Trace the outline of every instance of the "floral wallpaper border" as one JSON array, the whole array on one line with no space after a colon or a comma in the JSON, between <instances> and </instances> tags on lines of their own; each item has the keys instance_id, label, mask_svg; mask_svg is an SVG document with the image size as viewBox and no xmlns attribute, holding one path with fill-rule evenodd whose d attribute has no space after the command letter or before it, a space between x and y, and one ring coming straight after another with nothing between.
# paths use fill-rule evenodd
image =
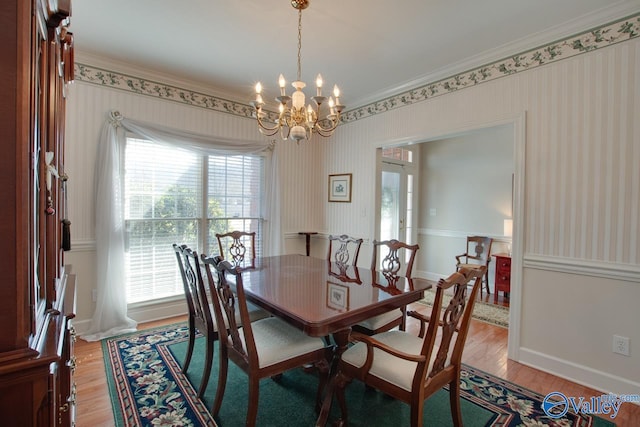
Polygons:
<instances>
[{"instance_id":1,"label":"floral wallpaper border","mask_svg":"<svg viewBox=\"0 0 640 427\"><path fill-rule=\"evenodd\" d=\"M541 66L635 38L640 35L640 12L631 16L556 42L522 53L431 83L398 94L343 113L342 123L351 122L439 96ZM253 108L249 105L141 78L103 69L80 63L75 63L75 80L145 95L249 118L255 117ZM275 121L278 113L268 112L268 120Z\"/></svg>"}]
</instances>

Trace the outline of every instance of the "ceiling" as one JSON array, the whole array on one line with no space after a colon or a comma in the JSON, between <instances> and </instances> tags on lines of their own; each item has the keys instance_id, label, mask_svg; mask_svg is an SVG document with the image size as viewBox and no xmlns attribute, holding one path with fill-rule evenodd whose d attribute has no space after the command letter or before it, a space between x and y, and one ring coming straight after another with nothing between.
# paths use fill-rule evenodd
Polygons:
<instances>
[{"instance_id":1,"label":"ceiling","mask_svg":"<svg viewBox=\"0 0 640 427\"><path fill-rule=\"evenodd\" d=\"M314 86L315 76L320 72L328 89L336 82L342 90L341 100L348 110L414 87L569 36L640 10L640 0L347 0L310 0L310 6L302 14L302 80ZM282 72L289 82L296 78L297 42L297 13L288 0L76 0L73 4L71 23L78 60L95 66L98 59L117 72L127 68L142 69L207 88L207 93L243 102L253 100L255 82L261 81L267 98L278 96L277 77Z\"/></svg>"}]
</instances>

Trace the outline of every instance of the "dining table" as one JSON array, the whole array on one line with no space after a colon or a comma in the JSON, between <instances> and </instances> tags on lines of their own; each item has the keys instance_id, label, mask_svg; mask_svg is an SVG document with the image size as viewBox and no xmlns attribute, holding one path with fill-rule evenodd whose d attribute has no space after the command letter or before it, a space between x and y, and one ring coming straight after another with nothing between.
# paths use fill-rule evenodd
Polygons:
<instances>
[{"instance_id":1,"label":"dining table","mask_svg":"<svg viewBox=\"0 0 640 427\"><path fill-rule=\"evenodd\" d=\"M312 257L295 254L256 258L255 268L244 269L242 273L243 285L246 297L249 301L298 328L310 336L317 337L332 336L336 345L334 355L334 368L342 353L347 349L352 326L367 319L407 305L423 298L425 290L432 287L426 279L406 277L396 274L385 273L376 269L346 265Z\"/></svg>"},{"instance_id":2,"label":"dining table","mask_svg":"<svg viewBox=\"0 0 640 427\"><path fill-rule=\"evenodd\" d=\"M321 259L295 254L257 258L255 268L246 269L242 272L243 284L247 299L265 310L297 327L310 336L321 337L333 335L339 345L338 338L349 333L351 326L377 315L399 308L423 298L425 291L432 285L425 279L386 274L370 268L349 266Z\"/></svg>"}]
</instances>

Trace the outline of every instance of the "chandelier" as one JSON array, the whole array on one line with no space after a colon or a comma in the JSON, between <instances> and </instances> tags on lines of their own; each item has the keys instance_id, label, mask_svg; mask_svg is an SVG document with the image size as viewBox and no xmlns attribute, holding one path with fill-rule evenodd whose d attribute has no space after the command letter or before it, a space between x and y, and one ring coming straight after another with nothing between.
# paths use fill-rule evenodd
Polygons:
<instances>
[{"instance_id":1,"label":"chandelier","mask_svg":"<svg viewBox=\"0 0 640 427\"><path fill-rule=\"evenodd\" d=\"M279 132L284 140L291 138L298 143L303 139L308 140L314 132L324 137L332 135L340 120L340 115L344 108L340 103L340 91L336 84L333 89L333 97L329 97L327 102L327 97L322 95L323 80L319 73L316 79L316 96L310 97L314 101L315 107L310 103L305 105L305 95L302 90L306 85L301 79L301 56L302 10L309 6L309 0L291 0L291 5L298 10L298 45L297 68L297 80L291 83L295 90L290 97L285 91L286 82L284 77L281 73L279 77L280 96L275 98L279 105L279 114L274 126L267 125L264 120L267 114L263 109L262 86L260 82L255 85L256 99L250 103L254 108L260 132L268 136L272 136ZM321 107L328 103L328 114L321 119Z\"/></svg>"}]
</instances>

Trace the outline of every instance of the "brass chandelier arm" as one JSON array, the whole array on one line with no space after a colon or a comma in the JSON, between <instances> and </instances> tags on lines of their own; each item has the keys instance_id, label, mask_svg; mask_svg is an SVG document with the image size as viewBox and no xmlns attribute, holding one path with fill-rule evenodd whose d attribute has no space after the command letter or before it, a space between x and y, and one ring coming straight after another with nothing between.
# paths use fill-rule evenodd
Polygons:
<instances>
[{"instance_id":1,"label":"brass chandelier arm","mask_svg":"<svg viewBox=\"0 0 640 427\"><path fill-rule=\"evenodd\" d=\"M277 123L272 127L266 126L264 122L261 120L260 116L261 112L260 110L256 110L256 116L259 127L260 132L264 135L268 136L272 136L274 135L280 130L281 126Z\"/></svg>"},{"instance_id":2,"label":"brass chandelier arm","mask_svg":"<svg viewBox=\"0 0 640 427\"><path fill-rule=\"evenodd\" d=\"M314 129L318 134L324 137L327 137L332 135L337 127L339 123L339 118L335 119L337 120L331 122L332 124L333 125L327 128L322 127L320 123L316 122Z\"/></svg>"}]
</instances>

